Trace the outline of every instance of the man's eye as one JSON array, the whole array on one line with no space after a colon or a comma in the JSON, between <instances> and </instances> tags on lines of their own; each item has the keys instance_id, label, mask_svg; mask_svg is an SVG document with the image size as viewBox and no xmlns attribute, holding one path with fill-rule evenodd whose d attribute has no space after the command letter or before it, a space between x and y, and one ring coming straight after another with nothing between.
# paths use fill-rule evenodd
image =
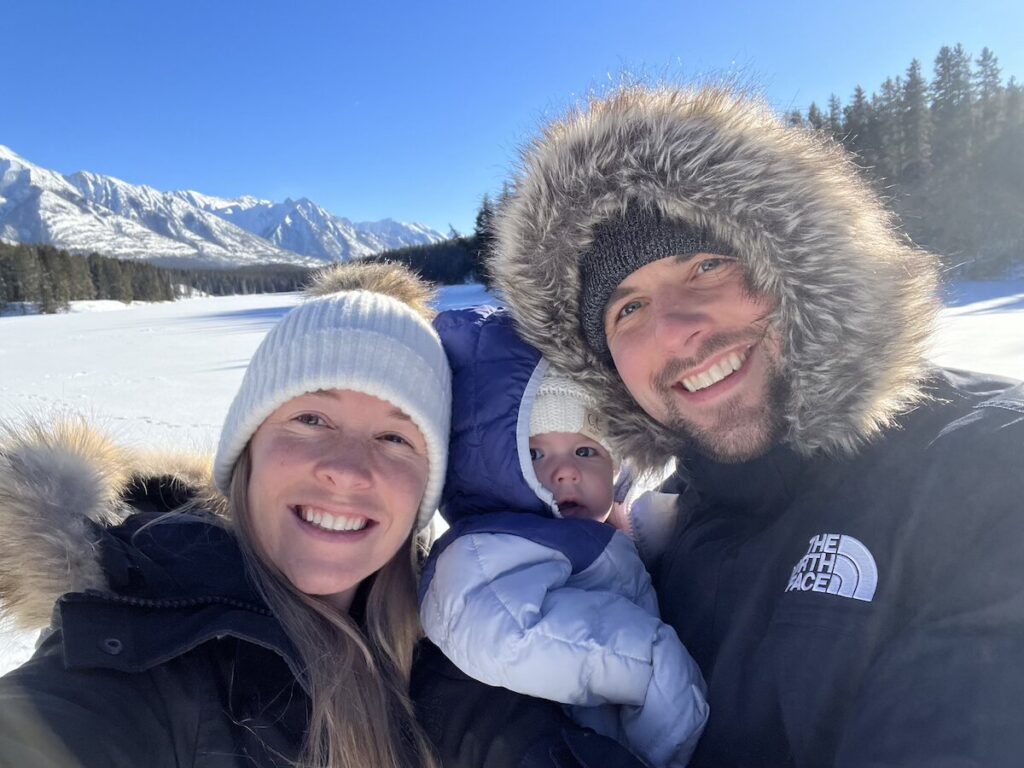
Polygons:
<instances>
[{"instance_id":1,"label":"man's eye","mask_svg":"<svg viewBox=\"0 0 1024 768\"><path fill-rule=\"evenodd\" d=\"M396 433L388 433L381 435L379 439L383 441L405 446L412 448L413 446L410 441L400 434Z\"/></svg>"},{"instance_id":2,"label":"man's eye","mask_svg":"<svg viewBox=\"0 0 1024 768\"><path fill-rule=\"evenodd\" d=\"M543 458L543 454L541 450L534 448L530 448L530 457L532 461L536 461Z\"/></svg>"},{"instance_id":3,"label":"man's eye","mask_svg":"<svg viewBox=\"0 0 1024 768\"><path fill-rule=\"evenodd\" d=\"M580 446L575 451L575 455L579 457L588 458L599 456L599 452L596 448L589 446Z\"/></svg>"},{"instance_id":4,"label":"man's eye","mask_svg":"<svg viewBox=\"0 0 1024 768\"><path fill-rule=\"evenodd\" d=\"M294 420L306 425L319 427L322 426L326 426L325 420L319 415L315 413L301 413L294 417Z\"/></svg>"},{"instance_id":5,"label":"man's eye","mask_svg":"<svg viewBox=\"0 0 1024 768\"><path fill-rule=\"evenodd\" d=\"M617 319L621 319L637 311L641 306L641 301L630 301L620 308L616 316Z\"/></svg>"},{"instance_id":6,"label":"man's eye","mask_svg":"<svg viewBox=\"0 0 1024 768\"><path fill-rule=\"evenodd\" d=\"M699 273L703 274L717 270L731 263L731 259L719 258L712 258L701 261L696 268Z\"/></svg>"}]
</instances>

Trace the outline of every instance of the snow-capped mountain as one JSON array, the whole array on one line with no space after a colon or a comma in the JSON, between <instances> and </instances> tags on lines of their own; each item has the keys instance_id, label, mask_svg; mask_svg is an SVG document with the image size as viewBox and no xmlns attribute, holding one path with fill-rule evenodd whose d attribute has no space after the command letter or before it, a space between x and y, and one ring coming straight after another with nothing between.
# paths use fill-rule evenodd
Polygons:
<instances>
[{"instance_id":1,"label":"snow-capped mountain","mask_svg":"<svg viewBox=\"0 0 1024 768\"><path fill-rule=\"evenodd\" d=\"M353 222L346 218L334 215L307 198L277 203L248 196L235 199L225 199L185 191L172 194L271 242L279 247L326 261L341 261L368 255L388 249L437 242L444 238L438 233L424 225L400 223L387 218L378 222Z\"/></svg>"},{"instance_id":2,"label":"snow-capped mountain","mask_svg":"<svg viewBox=\"0 0 1024 768\"><path fill-rule=\"evenodd\" d=\"M31 164L7 148L0 145L0 239L15 242L51 244L75 252L95 252L116 257L146 259L178 266L233 266L272 262L310 265L351 259L394 248L443 240L439 233L417 224L402 224L389 219L359 225L332 214L306 199L276 203L246 196L236 199L217 198L190 191L162 192L149 186L130 184L111 177L82 171L66 176Z\"/></svg>"}]
</instances>

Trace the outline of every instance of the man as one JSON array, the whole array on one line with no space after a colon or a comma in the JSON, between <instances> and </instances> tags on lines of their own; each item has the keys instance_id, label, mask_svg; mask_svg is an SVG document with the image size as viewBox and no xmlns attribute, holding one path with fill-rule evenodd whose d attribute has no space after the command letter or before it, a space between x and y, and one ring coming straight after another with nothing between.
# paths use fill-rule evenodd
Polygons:
<instances>
[{"instance_id":1,"label":"man","mask_svg":"<svg viewBox=\"0 0 1024 768\"><path fill-rule=\"evenodd\" d=\"M525 153L522 171L496 223L497 246L490 267L527 340L558 366L587 384L606 407L612 440L624 455L649 468L676 457L678 469L668 485L680 493L677 526L654 576L665 619L674 626L707 677L711 720L691 766L1009 766L1024 761L1024 391L1013 381L931 368L924 358L936 306L936 260L908 243L840 148L808 132L787 127L759 103L721 91L631 88L616 93L550 126Z\"/></svg>"}]
</instances>

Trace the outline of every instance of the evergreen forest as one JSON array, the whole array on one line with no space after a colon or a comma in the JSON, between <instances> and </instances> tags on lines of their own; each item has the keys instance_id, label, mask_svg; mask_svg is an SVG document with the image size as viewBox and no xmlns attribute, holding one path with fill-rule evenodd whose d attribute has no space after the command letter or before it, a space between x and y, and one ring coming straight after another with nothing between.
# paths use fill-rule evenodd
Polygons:
<instances>
[{"instance_id":1,"label":"evergreen forest","mask_svg":"<svg viewBox=\"0 0 1024 768\"><path fill-rule=\"evenodd\" d=\"M791 124L825 132L853 153L866 174L898 216L905 231L917 245L939 254L948 270L956 277L978 279L1021 275L1024 267L1024 90L1014 76L1004 83L996 54L985 47L975 59L960 45L942 47L934 61L933 76L927 81L920 62L914 59L903 74L888 78L870 95L858 84L845 105L834 93L825 107L812 103L805 113L795 109L788 117Z\"/></svg>"},{"instance_id":2,"label":"evergreen forest","mask_svg":"<svg viewBox=\"0 0 1024 768\"><path fill-rule=\"evenodd\" d=\"M129 303L133 301L168 301L190 295L223 295L277 292L298 290L307 283L313 270L289 265L265 265L226 270L198 269L191 270L164 268L149 262L109 258L97 254L75 255L48 245L13 245L0 242L0 311L16 306L25 311L30 306L43 313L66 311L71 301L105 299Z\"/></svg>"}]
</instances>

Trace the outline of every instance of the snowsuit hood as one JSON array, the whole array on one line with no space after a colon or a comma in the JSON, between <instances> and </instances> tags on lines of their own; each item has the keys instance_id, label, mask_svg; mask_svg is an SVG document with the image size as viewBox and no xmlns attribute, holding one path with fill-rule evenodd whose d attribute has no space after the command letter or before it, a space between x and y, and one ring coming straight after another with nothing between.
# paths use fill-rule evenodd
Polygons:
<instances>
[{"instance_id":1,"label":"snowsuit hood","mask_svg":"<svg viewBox=\"0 0 1024 768\"><path fill-rule=\"evenodd\" d=\"M495 218L496 242L489 267L526 340L554 364L588 385L606 409L610 439L619 452L646 469L687 451L679 438L646 414L632 399L616 372L584 343L580 323L580 256L591 246L597 226L639 208L703 233L726 246L743 263L751 288L777 298L778 306L770 320L783 345L781 364L789 385L783 440L802 454L852 452L892 423L895 417L920 399L925 350L936 308L937 267L933 256L913 247L896 229L891 217L841 148L810 131L788 127L761 102L720 89L655 89L630 86L575 110L548 126L525 151L510 194Z\"/></svg>"},{"instance_id":2,"label":"snowsuit hood","mask_svg":"<svg viewBox=\"0 0 1024 768\"><path fill-rule=\"evenodd\" d=\"M531 408L544 373L548 367L538 351L522 341L508 311L487 306L443 311L434 321L452 369L453 404L448 467L440 510L446 521L453 524L473 514L513 510L530 512L550 517L558 514L551 492L541 486L533 471L529 451L529 433Z\"/></svg>"}]
</instances>

